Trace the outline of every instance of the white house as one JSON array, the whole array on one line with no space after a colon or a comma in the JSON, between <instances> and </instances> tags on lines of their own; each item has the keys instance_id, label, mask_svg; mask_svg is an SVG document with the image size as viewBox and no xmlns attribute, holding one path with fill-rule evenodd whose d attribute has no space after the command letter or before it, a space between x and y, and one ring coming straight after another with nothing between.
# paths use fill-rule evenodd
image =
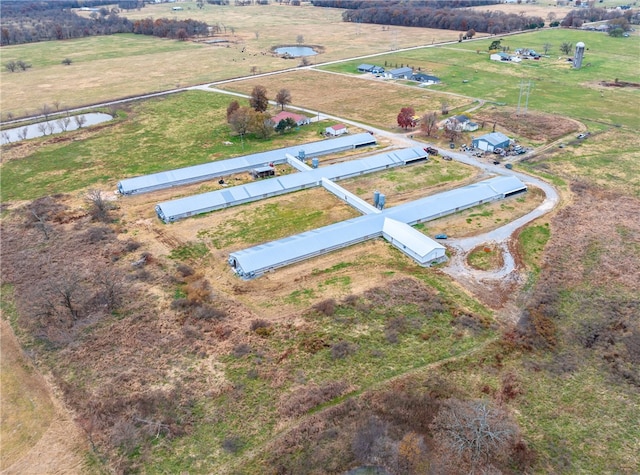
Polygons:
<instances>
[{"instance_id":1,"label":"white house","mask_svg":"<svg viewBox=\"0 0 640 475\"><path fill-rule=\"evenodd\" d=\"M459 115L446 119L444 126L459 131L469 131L469 132L478 130L479 126L478 124L472 121L465 115Z\"/></svg>"},{"instance_id":2,"label":"white house","mask_svg":"<svg viewBox=\"0 0 640 475\"><path fill-rule=\"evenodd\" d=\"M348 131L347 127L343 124L336 124L325 129L325 134L333 136L337 136L348 133Z\"/></svg>"}]
</instances>

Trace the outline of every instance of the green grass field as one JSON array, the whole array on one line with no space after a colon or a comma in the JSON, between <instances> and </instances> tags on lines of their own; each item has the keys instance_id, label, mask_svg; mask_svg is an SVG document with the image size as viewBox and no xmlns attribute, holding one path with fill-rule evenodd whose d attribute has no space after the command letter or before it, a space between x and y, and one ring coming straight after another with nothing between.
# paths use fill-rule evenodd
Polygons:
<instances>
[{"instance_id":1,"label":"green grass field","mask_svg":"<svg viewBox=\"0 0 640 475\"><path fill-rule=\"evenodd\" d=\"M640 119L637 113L637 105L640 98L640 90L631 88L606 88L599 85L599 81L637 81L637 59L640 54L640 37L612 38L599 33L562 30L546 30L503 38L502 45L509 46L511 51L524 46L541 52L545 43L552 44L549 56L538 61L525 60L520 63L505 63L490 61L488 49L491 40L486 39L439 47L393 53L367 59L371 64L386 65L387 69L401 65L410 66L441 78L442 84L429 86L429 90L451 92L517 107L521 81L533 83L527 105L530 109L572 117L596 128L618 124L633 130L640 128ZM587 46L583 68L574 71L559 50L561 42L575 43L582 40ZM355 74L360 60L322 67L332 71Z\"/></svg>"}]
</instances>

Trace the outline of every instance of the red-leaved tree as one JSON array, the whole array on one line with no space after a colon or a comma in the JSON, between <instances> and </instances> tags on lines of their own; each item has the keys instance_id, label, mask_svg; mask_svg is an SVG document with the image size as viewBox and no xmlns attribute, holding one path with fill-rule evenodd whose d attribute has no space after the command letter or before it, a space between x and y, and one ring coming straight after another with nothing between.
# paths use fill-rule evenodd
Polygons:
<instances>
[{"instance_id":1,"label":"red-leaved tree","mask_svg":"<svg viewBox=\"0 0 640 475\"><path fill-rule=\"evenodd\" d=\"M411 107L403 107L397 117L397 121L398 125L404 129L415 127L416 123L415 116L415 110Z\"/></svg>"}]
</instances>

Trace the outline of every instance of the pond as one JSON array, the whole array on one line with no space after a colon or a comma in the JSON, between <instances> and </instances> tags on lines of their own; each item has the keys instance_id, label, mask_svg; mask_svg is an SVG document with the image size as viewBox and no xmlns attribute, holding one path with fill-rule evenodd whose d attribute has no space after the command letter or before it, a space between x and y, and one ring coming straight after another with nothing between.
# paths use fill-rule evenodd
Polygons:
<instances>
[{"instance_id":1,"label":"pond","mask_svg":"<svg viewBox=\"0 0 640 475\"><path fill-rule=\"evenodd\" d=\"M313 48L305 46L282 46L284 47L279 47L274 50L278 54L285 54L292 57L299 57L310 56L318 54Z\"/></svg>"},{"instance_id":2,"label":"pond","mask_svg":"<svg viewBox=\"0 0 640 475\"><path fill-rule=\"evenodd\" d=\"M77 129L83 127L95 125L112 120L114 116L104 113L87 113L74 116L68 116L14 128L2 130L0 134L0 144L5 144L30 139Z\"/></svg>"}]
</instances>

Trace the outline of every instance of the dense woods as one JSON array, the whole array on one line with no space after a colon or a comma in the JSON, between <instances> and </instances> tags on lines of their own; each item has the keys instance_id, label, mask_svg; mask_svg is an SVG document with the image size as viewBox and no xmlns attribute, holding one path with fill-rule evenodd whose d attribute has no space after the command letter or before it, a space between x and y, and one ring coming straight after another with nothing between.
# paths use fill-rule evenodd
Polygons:
<instances>
[{"instance_id":1,"label":"dense woods","mask_svg":"<svg viewBox=\"0 0 640 475\"><path fill-rule=\"evenodd\" d=\"M529 17L492 11L477 11L464 9L421 7L405 4L398 4L393 6L369 6L356 10L348 9L343 14L343 20L347 22L370 23L401 26L432 28L467 31L472 29L478 32L497 34L514 31L539 28L544 26L544 20L540 17Z\"/></svg>"},{"instance_id":2,"label":"dense woods","mask_svg":"<svg viewBox=\"0 0 640 475\"><path fill-rule=\"evenodd\" d=\"M89 18L78 15L70 8L77 7L76 2L1 2L0 7L2 26L0 32L0 46L52 40L58 40L119 33L130 33L150 35L166 38L181 39L208 34L209 29L206 23L189 19L182 20L158 19L154 20L150 18L133 22L126 18L118 16L118 8L110 9L104 6L91 13ZM97 3L92 8L97 8L101 5Z\"/></svg>"}]
</instances>

